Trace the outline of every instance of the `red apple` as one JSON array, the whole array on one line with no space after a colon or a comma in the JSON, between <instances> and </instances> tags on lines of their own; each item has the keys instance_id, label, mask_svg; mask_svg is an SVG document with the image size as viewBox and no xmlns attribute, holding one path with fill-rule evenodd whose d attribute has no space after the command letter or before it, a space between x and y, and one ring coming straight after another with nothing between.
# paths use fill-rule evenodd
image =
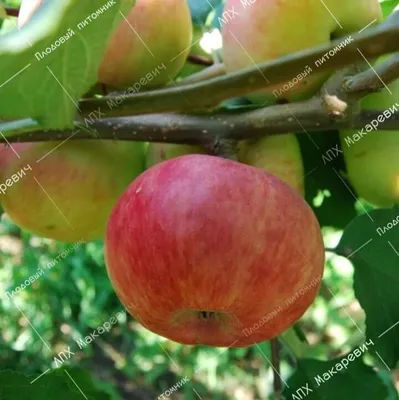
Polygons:
<instances>
[{"instance_id":1,"label":"red apple","mask_svg":"<svg viewBox=\"0 0 399 400\"><path fill-rule=\"evenodd\" d=\"M314 300L319 287L324 265L324 248L319 225L311 209L296 191L276 177L258 168L222 158L205 155L185 155L155 165L139 176L122 196L113 210L107 225L105 247L107 271L119 298L137 320L151 331L183 344L239 347L251 345L277 336L300 318Z\"/></svg>"}]
</instances>

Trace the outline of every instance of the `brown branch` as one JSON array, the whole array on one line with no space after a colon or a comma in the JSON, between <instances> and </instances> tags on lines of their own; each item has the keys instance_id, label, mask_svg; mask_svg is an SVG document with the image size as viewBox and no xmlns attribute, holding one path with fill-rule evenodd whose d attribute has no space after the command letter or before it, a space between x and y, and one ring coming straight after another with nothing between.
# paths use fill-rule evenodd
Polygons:
<instances>
[{"instance_id":1,"label":"brown branch","mask_svg":"<svg viewBox=\"0 0 399 400\"><path fill-rule=\"evenodd\" d=\"M383 114L384 110L353 111L358 100L366 94L364 90L357 92L350 92L346 90L347 75L351 74L352 68L347 68L336 73L326 82L318 95L306 101L283 105L278 105L241 112L225 112L213 114L198 115L172 114L151 114L139 116L99 119L90 122L88 129L82 130L70 140L88 139L123 140L144 141L191 144L199 144L212 148L217 148L224 145L221 141L227 141L258 138L267 135L283 134L293 132L304 132L363 129L374 120ZM71 136L71 130L65 131L35 131L7 137L10 142L29 142L53 140L65 140ZM399 130L399 113L394 113L391 117L378 124L378 130ZM388 60L380 67L380 74L386 78L386 83L398 77L387 73L384 68L390 71L392 63ZM363 72L350 78L353 85L357 87L357 78L361 83L365 76ZM368 91L374 92L373 84ZM398 69L395 75L399 75ZM1 138L0 142L6 141ZM379 78L374 74L375 79Z\"/></svg>"},{"instance_id":2,"label":"brown branch","mask_svg":"<svg viewBox=\"0 0 399 400\"><path fill-rule=\"evenodd\" d=\"M273 60L238 72L215 78L182 86L176 86L125 96L117 106L115 97L106 97L98 99L83 99L80 103L81 115L85 117L100 109L107 117L120 116L127 116L163 112L189 112L217 107L224 100L248 94L265 87L286 82L292 79L300 72L305 71L310 64L318 73L330 71L367 59L371 60L384 54L399 51L399 11L393 13L387 21L378 26L353 35L353 41L343 45L345 39L337 40L322 46L288 55L277 60ZM114 107L107 106L107 101L114 102ZM333 51L333 55L327 55ZM338 49L338 45L343 47Z\"/></svg>"},{"instance_id":3,"label":"brown branch","mask_svg":"<svg viewBox=\"0 0 399 400\"><path fill-rule=\"evenodd\" d=\"M263 136L299 132L329 131L342 129L351 130L363 129L372 121L377 119L385 110L374 110L353 112L353 107L361 97L365 95L365 91L348 92L346 86L348 74L352 74L353 66L340 71L333 75L325 84L318 95L306 101L283 105L278 105L241 112L226 112L214 114L196 115L174 114L152 114L137 116L99 119L90 122L87 130L82 130L77 134L73 136L71 140L85 139L126 140L192 144L199 144L212 148L217 148L224 145L221 141L226 141L258 138ZM71 130L65 131L37 131L6 137L11 142L65 140L71 136ZM379 130L399 130L399 113L395 113L390 118L378 123ZM379 71L388 84L391 79L399 78L399 70L396 70L396 76L387 71L391 71L392 62L389 60L380 65ZM350 78L352 83L356 88L358 80L363 82L366 71ZM373 84L368 91L374 92ZM374 73L374 80L379 79ZM6 141L1 138L0 142Z\"/></svg>"},{"instance_id":4,"label":"brown branch","mask_svg":"<svg viewBox=\"0 0 399 400\"><path fill-rule=\"evenodd\" d=\"M346 89L349 94L358 94L369 93L372 91L377 91L385 87L385 84L399 78L399 55L396 54L374 68L374 70L371 68L359 74L354 78L348 80L346 84Z\"/></svg>"},{"instance_id":5,"label":"brown branch","mask_svg":"<svg viewBox=\"0 0 399 400\"><path fill-rule=\"evenodd\" d=\"M365 90L349 92L347 86L348 74L353 75L353 71L359 68L351 67L339 71L329 78L318 95L306 101L282 105L278 105L241 112L226 112L202 115L168 114L152 114L137 116L100 119L90 122L90 127L96 134L89 130L82 130L72 138L72 140L101 138L111 140L125 140L193 144L200 144L212 148L220 146L220 141L226 141L258 138L267 135L285 134L292 132L304 132L363 129L386 110L353 111L358 100L367 94ZM39 131L6 137L10 142L29 141L64 140L71 136L71 131ZM379 76L383 76L387 84L392 80L399 78L399 69L392 73L393 62L390 58L379 67ZM399 130L399 113L395 113L390 118L378 123L379 130ZM357 81L362 82L367 71L350 77L353 87L359 87ZM368 81L371 85L368 91L374 92L373 82L380 79L375 74Z\"/></svg>"},{"instance_id":6,"label":"brown branch","mask_svg":"<svg viewBox=\"0 0 399 400\"><path fill-rule=\"evenodd\" d=\"M83 129L71 139L96 139L146 141L193 144L200 144L212 149L224 148L226 143L230 141L255 138L270 135L298 132L328 131L341 129L350 130L364 129L371 121L376 120L386 110L359 111L357 105L360 98L383 87L380 78L387 84L399 78L398 55L395 55L375 68L377 74L365 63L340 70L330 77L316 96L308 100L290 104L271 106L248 111L210 113L190 115L172 113L168 114L152 114L115 118L104 118L87 121L88 129ZM71 136L71 131L33 131L6 136L10 142L60 140L65 140ZM379 130L399 130L399 113L393 113L390 118L378 123ZM190 85L181 84L181 90ZM203 71L217 67L215 65Z\"/></svg>"},{"instance_id":7,"label":"brown branch","mask_svg":"<svg viewBox=\"0 0 399 400\"><path fill-rule=\"evenodd\" d=\"M90 128L94 128L98 136L86 130L82 130L71 138L72 130L58 131L38 131L7 137L8 142L33 142L68 139L73 140L92 139L160 142L182 144L213 145L215 141L253 139L268 135L284 134L295 132L306 132L342 130L360 130L383 113L384 110L374 111L364 111L353 117L328 115L317 110L305 109L306 104L313 105L312 103L302 103L300 115L297 107L288 109L283 106L277 106L239 114L218 114L214 116L193 116L177 114L152 114L145 116L126 117L105 119L94 122ZM391 118L379 123L378 130L399 130L399 114L393 114ZM5 139L0 137L0 143L4 143ZM296 112L295 118L291 112Z\"/></svg>"}]
</instances>

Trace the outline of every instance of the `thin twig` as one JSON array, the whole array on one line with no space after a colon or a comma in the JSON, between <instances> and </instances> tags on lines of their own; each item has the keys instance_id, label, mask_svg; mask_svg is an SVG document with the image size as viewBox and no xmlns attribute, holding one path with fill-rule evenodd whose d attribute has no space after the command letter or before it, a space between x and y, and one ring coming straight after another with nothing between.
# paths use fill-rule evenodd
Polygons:
<instances>
[{"instance_id":1,"label":"thin twig","mask_svg":"<svg viewBox=\"0 0 399 400\"><path fill-rule=\"evenodd\" d=\"M213 60L209 58L203 56L197 55L189 55L187 60L191 63L193 64L206 66L210 66L214 64Z\"/></svg>"},{"instance_id":2,"label":"thin twig","mask_svg":"<svg viewBox=\"0 0 399 400\"><path fill-rule=\"evenodd\" d=\"M280 370L280 344L277 338L275 338L270 340L271 348L271 355L273 370L273 382L274 400L280 400L282 396L282 384Z\"/></svg>"},{"instance_id":3,"label":"thin twig","mask_svg":"<svg viewBox=\"0 0 399 400\"><path fill-rule=\"evenodd\" d=\"M399 78L399 54L391 57L389 59L375 67L374 70L370 68L353 78L348 80L346 84L347 88L346 89L349 94L370 93L372 90L377 91L385 87L387 83Z\"/></svg>"}]
</instances>

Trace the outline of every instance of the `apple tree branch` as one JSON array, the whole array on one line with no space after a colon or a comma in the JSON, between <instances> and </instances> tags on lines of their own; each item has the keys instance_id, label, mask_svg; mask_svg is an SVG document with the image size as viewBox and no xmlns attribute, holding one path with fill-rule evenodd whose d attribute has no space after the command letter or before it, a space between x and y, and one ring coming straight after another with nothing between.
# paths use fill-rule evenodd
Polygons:
<instances>
[{"instance_id":1,"label":"apple tree branch","mask_svg":"<svg viewBox=\"0 0 399 400\"><path fill-rule=\"evenodd\" d=\"M263 136L298 132L329 131L339 129L362 129L386 110L360 111L357 106L358 101L367 94L386 88L389 82L399 78L399 54L395 54L376 67L371 67L370 60L380 55L399 50L399 12L395 12L383 24L359 34L355 34L347 46L337 47L337 42L300 52L251 68L232 74L225 74L223 65L212 65L209 71L194 79L161 89L126 96L120 106L110 110L105 109L108 100L115 101L115 95L94 99L82 99L80 105L83 113L79 116L80 125L87 123L71 138L72 131L44 131L25 120L17 121L23 129L13 129L5 135L9 142L91 139L147 141L174 143L200 144L210 148L220 147L220 142L256 138ZM335 54L324 62L319 61L317 72L325 71L344 66L347 68L337 70L327 81L316 96L305 101L274 105L257 109L249 108L227 110L220 107L220 101L249 93L272 84L284 82L296 74L299 69L323 58L330 50ZM399 130L399 115L395 113L378 126L382 130ZM93 121L90 116L101 115ZM267 75L268 82L263 78Z\"/></svg>"},{"instance_id":2,"label":"apple tree branch","mask_svg":"<svg viewBox=\"0 0 399 400\"><path fill-rule=\"evenodd\" d=\"M125 96L121 104L111 109L106 102L115 102L118 96L112 95L101 98L82 99L79 105L83 118L100 109L109 117L140 115L149 113L186 112L200 111L217 107L222 101L236 97L247 95L260 89L292 80L300 71L304 71L310 66L318 73L332 71L360 61L372 60L382 55L399 50L399 11L396 11L383 23L367 30L314 48L298 52L233 73L220 76L203 81L174 86Z\"/></svg>"}]
</instances>

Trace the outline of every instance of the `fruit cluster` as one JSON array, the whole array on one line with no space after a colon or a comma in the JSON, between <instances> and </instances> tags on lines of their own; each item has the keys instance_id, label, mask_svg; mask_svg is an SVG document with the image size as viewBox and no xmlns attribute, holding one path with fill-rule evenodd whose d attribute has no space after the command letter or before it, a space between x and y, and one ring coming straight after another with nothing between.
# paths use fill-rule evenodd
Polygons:
<instances>
[{"instance_id":1,"label":"fruit cluster","mask_svg":"<svg viewBox=\"0 0 399 400\"><path fill-rule=\"evenodd\" d=\"M105 238L105 256L108 273L120 299L134 317L150 330L181 343L220 346L245 346L275 337L297 321L312 303L319 288L324 266L324 246L317 219L304 199L304 170L298 141L294 133L242 141L236 145L236 161L210 155L200 146L96 140L16 144L0 149L2 182L9 182L1 188L1 199L4 210L19 226L42 236L61 241L89 241ZM223 57L227 71L231 72L317 45L362 29L371 22L382 18L378 0L327 1L307 0L288 2L273 0L250 2L226 0L225 11L236 9L233 16L222 23ZM98 73L98 82L117 88L126 88L162 63L166 68L151 82L151 86L164 86L179 73L185 62L191 45L193 28L187 0L137 0L136 4L112 34ZM397 132L380 135L376 131L367 134L356 147L348 145L354 132L342 132L342 145L348 170L348 176L358 195L377 205L390 205L399 199L399 178L396 154ZM278 86L251 95L248 99L261 104L296 100L312 96L328 77L315 71L287 91ZM367 96L361 105L366 109L392 107L392 97L385 92ZM19 17L20 27L28 21L43 1L24 0ZM381 172L381 162L390 155L392 159ZM392 92L399 93L399 80L391 86Z\"/></svg>"}]
</instances>

